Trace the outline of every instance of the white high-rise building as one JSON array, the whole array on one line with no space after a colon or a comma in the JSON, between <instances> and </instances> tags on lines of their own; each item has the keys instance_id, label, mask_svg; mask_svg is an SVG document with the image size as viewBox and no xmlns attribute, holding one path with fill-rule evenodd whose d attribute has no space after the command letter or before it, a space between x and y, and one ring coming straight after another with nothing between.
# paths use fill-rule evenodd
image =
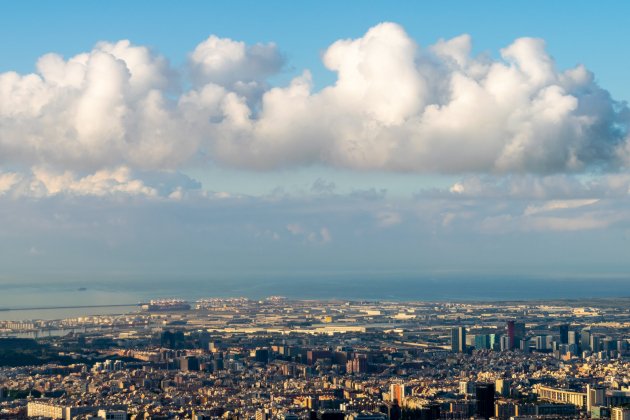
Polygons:
<instances>
[{"instance_id":1,"label":"white high-rise building","mask_svg":"<svg viewBox=\"0 0 630 420\"><path fill-rule=\"evenodd\" d=\"M618 407L613 407L611 411L611 420L630 420L630 408Z\"/></svg>"},{"instance_id":2,"label":"white high-rise building","mask_svg":"<svg viewBox=\"0 0 630 420\"><path fill-rule=\"evenodd\" d=\"M605 405L605 389L601 388L593 387L591 385L587 385L587 411L590 412L592 408Z\"/></svg>"}]
</instances>

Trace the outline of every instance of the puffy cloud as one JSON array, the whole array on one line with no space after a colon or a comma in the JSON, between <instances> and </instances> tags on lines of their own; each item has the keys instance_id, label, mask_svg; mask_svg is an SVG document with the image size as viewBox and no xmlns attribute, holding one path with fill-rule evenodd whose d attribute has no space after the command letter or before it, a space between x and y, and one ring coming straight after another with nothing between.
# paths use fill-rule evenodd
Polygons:
<instances>
[{"instance_id":1,"label":"puffy cloud","mask_svg":"<svg viewBox=\"0 0 630 420\"><path fill-rule=\"evenodd\" d=\"M49 54L41 58L37 63L38 74L20 75L11 72L0 74L0 159L5 163L29 165L42 165L89 170L122 165L148 169L176 167L189 158L197 149L187 132L186 125L168 96L175 78L165 59L155 55L146 47L131 45L127 40L114 43L98 43L92 51L65 60L56 54Z\"/></svg>"},{"instance_id":2,"label":"puffy cloud","mask_svg":"<svg viewBox=\"0 0 630 420\"><path fill-rule=\"evenodd\" d=\"M233 88L242 89L257 84L264 83L266 78L280 71L284 64L284 58L274 44L257 44L250 47L243 42L233 40L212 35L199 44L190 55L189 62L193 80L199 85L211 83Z\"/></svg>"},{"instance_id":3,"label":"puffy cloud","mask_svg":"<svg viewBox=\"0 0 630 420\"><path fill-rule=\"evenodd\" d=\"M249 44L211 35L189 54L188 69L192 84L170 67L168 61L145 47L125 41L97 44L92 51L66 59L52 53L38 60L36 74L21 75L13 72L0 74L0 162L86 171L122 166L142 170L180 169L202 160L259 170L315 164L354 169L436 173L548 173L615 169L630 162L629 109L596 84L593 74L582 66L559 71L541 39L521 38L500 51L500 59L471 55L471 39L467 34L421 49L398 24L384 22L369 29L361 38L335 41L323 54L323 64L338 75L335 84L315 92L308 70L283 87L269 87L267 79L284 68L284 59L274 44Z\"/></svg>"},{"instance_id":4,"label":"puffy cloud","mask_svg":"<svg viewBox=\"0 0 630 420\"><path fill-rule=\"evenodd\" d=\"M397 24L385 23L370 29L361 39L336 41L323 55L324 64L338 75L336 84L313 93L309 73L298 77L287 87L270 89L262 98L258 113L241 101L230 107L211 140L214 157L230 164L263 169L317 162L353 169L456 173L460 172L527 173L579 172L595 168L615 169L623 162L628 121L626 106L616 102L594 82L593 75L582 66L564 71L557 70L541 39L521 38L501 51L501 59L492 61L485 57L471 57L470 37L464 36L421 50Z\"/></svg>"}]
</instances>

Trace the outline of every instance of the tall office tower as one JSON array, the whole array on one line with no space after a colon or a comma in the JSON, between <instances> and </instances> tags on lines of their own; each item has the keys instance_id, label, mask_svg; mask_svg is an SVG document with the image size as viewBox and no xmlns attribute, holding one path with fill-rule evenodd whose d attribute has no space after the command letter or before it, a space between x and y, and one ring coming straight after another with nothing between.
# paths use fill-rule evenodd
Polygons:
<instances>
[{"instance_id":1,"label":"tall office tower","mask_svg":"<svg viewBox=\"0 0 630 420\"><path fill-rule=\"evenodd\" d=\"M509 379L496 379L495 384L496 392L502 396L503 397L509 397L511 394L511 387L512 381Z\"/></svg>"},{"instance_id":2,"label":"tall office tower","mask_svg":"<svg viewBox=\"0 0 630 420\"><path fill-rule=\"evenodd\" d=\"M489 336L490 344L490 348L494 350L500 350L500 343L501 335L497 333L495 334L490 334Z\"/></svg>"},{"instance_id":3,"label":"tall office tower","mask_svg":"<svg viewBox=\"0 0 630 420\"><path fill-rule=\"evenodd\" d=\"M269 350L265 348L266 349L256 349L254 353L256 362L264 363L268 363L269 359Z\"/></svg>"},{"instance_id":4,"label":"tall office tower","mask_svg":"<svg viewBox=\"0 0 630 420\"><path fill-rule=\"evenodd\" d=\"M578 343L578 335L576 331L568 331L568 344L571 345L577 345Z\"/></svg>"},{"instance_id":5,"label":"tall office tower","mask_svg":"<svg viewBox=\"0 0 630 420\"><path fill-rule=\"evenodd\" d=\"M476 383L472 381L460 381L459 384L459 392L460 394L468 396L469 395L473 395L475 391L475 387Z\"/></svg>"},{"instance_id":6,"label":"tall office tower","mask_svg":"<svg viewBox=\"0 0 630 420\"><path fill-rule=\"evenodd\" d=\"M580 347L582 351L591 350L590 344L591 340L591 334L590 330L585 329L581 331L580 336Z\"/></svg>"},{"instance_id":7,"label":"tall office tower","mask_svg":"<svg viewBox=\"0 0 630 420\"><path fill-rule=\"evenodd\" d=\"M603 350L609 352L613 351L617 351L618 346L617 344L617 340L615 340L610 337L607 337L603 339L602 344Z\"/></svg>"},{"instance_id":8,"label":"tall office tower","mask_svg":"<svg viewBox=\"0 0 630 420\"><path fill-rule=\"evenodd\" d=\"M515 322L513 321L508 321L507 324L506 329L508 340L508 349L513 349L515 344Z\"/></svg>"},{"instance_id":9,"label":"tall office tower","mask_svg":"<svg viewBox=\"0 0 630 420\"><path fill-rule=\"evenodd\" d=\"M605 398L606 400L605 388L599 387L594 387L588 384L586 388L587 400L587 411L590 412L592 408L606 405Z\"/></svg>"},{"instance_id":10,"label":"tall office tower","mask_svg":"<svg viewBox=\"0 0 630 420\"><path fill-rule=\"evenodd\" d=\"M560 344L569 344L569 325L567 324L562 324L558 326L559 332L559 340Z\"/></svg>"},{"instance_id":11,"label":"tall office tower","mask_svg":"<svg viewBox=\"0 0 630 420\"><path fill-rule=\"evenodd\" d=\"M536 349L539 350L546 350L549 348L548 345L548 336L544 335L539 335L537 336L536 337Z\"/></svg>"},{"instance_id":12,"label":"tall office tower","mask_svg":"<svg viewBox=\"0 0 630 420\"><path fill-rule=\"evenodd\" d=\"M601 337L590 334L590 347L592 352L595 353L601 351Z\"/></svg>"},{"instance_id":13,"label":"tall office tower","mask_svg":"<svg viewBox=\"0 0 630 420\"><path fill-rule=\"evenodd\" d=\"M485 419L489 419L494 416L494 412L495 386L493 383L479 383L475 385L476 410L476 415Z\"/></svg>"},{"instance_id":14,"label":"tall office tower","mask_svg":"<svg viewBox=\"0 0 630 420\"><path fill-rule=\"evenodd\" d=\"M523 353L530 353L531 341L529 338L524 338L526 339L522 339L520 343L520 348Z\"/></svg>"},{"instance_id":15,"label":"tall office tower","mask_svg":"<svg viewBox=\"0 0 630 420\"><path fill-rule=\"evenodd\" d=\"M404 384L391 384L390 387L390 399L392 402L396 402L401 406L403 405L404 399L406 396L406 389Z\"/></svg>"},{"instance_id":16,"label":"tall office tower","mask_svg":"<svg viewBox=\"0 0 630 420\"><path fill-rule=\"evenodd\" d=\"M506 335L500 337L500 349L501 351L505 351L509 350L509 337Z\"/></svg>"},{"instance_id":17,"label":"tall office tower","mask_svg":"<svg viewBox=\"0 0 630 420\"><path fill-rule=\"evenodd\" d=\"M490 349L490 336L486 334L476 334L474 338L474 347L479 350L480 349Z\"/></svg>"},{"instance_id":18,"label":"tall office tower","mask_svg":"<svg viewBox=\"0 0 630 420\"><path fill-rule=\"evenodd\" d=\"M200 366L199 359L193 356L185 356L180 358L179 357L180 370L185 371L198 371L200 370Z\"/></svg>"},{"instance_id":19,"label":"tall office tower","mask_svg":"<svg viewBox=\"0 0 630 420\"><path fill-rule=\"evenodd\" d=\"M514 324L514 328L515 340L520 340L524 338L526 334L526 327L524 322L515 322ZM517 343L515 342L514 346L517 346Z\"/></svg>"},{"instance_id":20,"label":"tall office tower","mask_svg":"<svg viewBox=\"0 0 630 420\"><path fill-rule=\"evenodd\" d=\"M459 327L459 352L462 353L466 352L467 346L467 342L466 335L467 335L465 327Z\"/></svg>"},{"instance_id":21,"label":"tall office tower","mask_svg":"<svg viewBox=\"0 0 630 420\"><path fill-rule=\"evenodd\" d=\"M222 358L217 358L212 361L212 366L213 372L218 372L216 371L224 370L224 359Z\"/></svg>"},{"instance_id":22,"label":"tall office tower","mask_svg":"<svg viewBox=\"0 0 630 420\"><path fill-rule=\"evenodd\" d=\"M459 346L459 333L458 328L454 327L455 328L451 328L451 352L455 353L458 352Z\"/></svg>"},{"instance_id":23,"label":"tall office tower","mask_svg":"<svg viewBox=\"0 0 630 420\"><path fill-rule=\"evenodd\" d=\"M455 327L451 329L451 352L458 352L462 353L466 351L466 331L465 327Z\"/></svg>"}]
</instances>

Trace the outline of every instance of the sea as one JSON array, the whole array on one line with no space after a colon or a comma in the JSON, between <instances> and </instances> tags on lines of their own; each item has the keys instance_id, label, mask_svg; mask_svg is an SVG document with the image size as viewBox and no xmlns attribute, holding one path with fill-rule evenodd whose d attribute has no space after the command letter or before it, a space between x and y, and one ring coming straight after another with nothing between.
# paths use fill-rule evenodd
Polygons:
<instances>
[{"instance_id":1,"label":"sea","mask_svg":"<svg viewBox=\"0 0 630 420\"><path fill-rule=\"evenodd\" d=\"M139 304L151 299L168 298L178 298L191 301L207 298L245 297L255 299L261 299L271 296L282 296L292 299L321 299L381 301L479 301L489 302L576 299L586 301L596 298L621 298L630 297L630 276L590 277L574 277L474 276L446 275L423 276L366 274L361 276L321 274L309 276L275 276L271 278L179 279L152 281L142 280L132 281L66 282L0 283L0 320L12 320L59 319L93 315L129 313L139 310Z\"/></svg>"}]
</instances>

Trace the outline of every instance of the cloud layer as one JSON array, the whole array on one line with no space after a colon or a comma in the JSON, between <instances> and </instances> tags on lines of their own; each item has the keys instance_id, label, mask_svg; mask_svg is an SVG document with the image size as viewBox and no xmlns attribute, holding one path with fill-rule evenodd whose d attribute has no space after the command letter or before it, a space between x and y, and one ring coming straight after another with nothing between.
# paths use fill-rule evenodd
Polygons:
<instances>
[{"instance_id":1,"label":"cloud layer","mask_svg":"<svg viewBox=\"0 0 630 420\"><path fill-rule=\"evenodd\" d=\"M126 41L98 43L93 50L67 59L52 53L39 58L36 73L23 75L12 72L0 74L0 165L44 166L60 171L72 170L86 174L123 167L153 171L180 169L201 161L261 170L315 164L354 169L436 173L523 173L542 174L617 169L630 163L629 110L596 84L594 75L582 66L559 71L541 39L521 38L501 50L498 58L471 55L471 38L466 34L422 49L395 23L383 23L368 30L361 38L335 41L322 55L325 66L338 75L335 84L315 92L308 70L284 87L269 87L268 78L284 69L285 59L274 44L246 45L242 42L211 36L192 50L185 70L176 71L165 58L146 48Z\"/></svg>"},{"instance_id":2,"label":"cloud layer","mask_svg":"<svg viewBox=\"0 0 630 420\"><path fill-rule=\"evenodd\" d=\"M360 195L323 192L318 195L247 197L189 195L186 199L176 201L140 192L141 199L124 194L97 196L85 192L107 183L124 186L132 183L131 178L123 174L104 174L98 179L58 179L59 175L37 174L38 179L46 180L48 192L36 200L25 198L18 201L0 194L1 262L4 268L4 279L75 279L84 282L123 277L129 280L158 277L181 280L191 276L204 279L227 272L245 277L264 274L266 282L283 273L292 280L305 271L317 277L321 272L361 272L354 278L363 280L366 272L390 280L390 273L406 272L416 276L431 270L461 270L468 275L472 271L488 268L513 274L519 267L529 273L536 270L581 273L584 269L615 270L627 274L630 232L630 197L610 199L544 199L466 198L453 194L419 196L413 199L372 198Z\"/></svg>"}]
</instances>

